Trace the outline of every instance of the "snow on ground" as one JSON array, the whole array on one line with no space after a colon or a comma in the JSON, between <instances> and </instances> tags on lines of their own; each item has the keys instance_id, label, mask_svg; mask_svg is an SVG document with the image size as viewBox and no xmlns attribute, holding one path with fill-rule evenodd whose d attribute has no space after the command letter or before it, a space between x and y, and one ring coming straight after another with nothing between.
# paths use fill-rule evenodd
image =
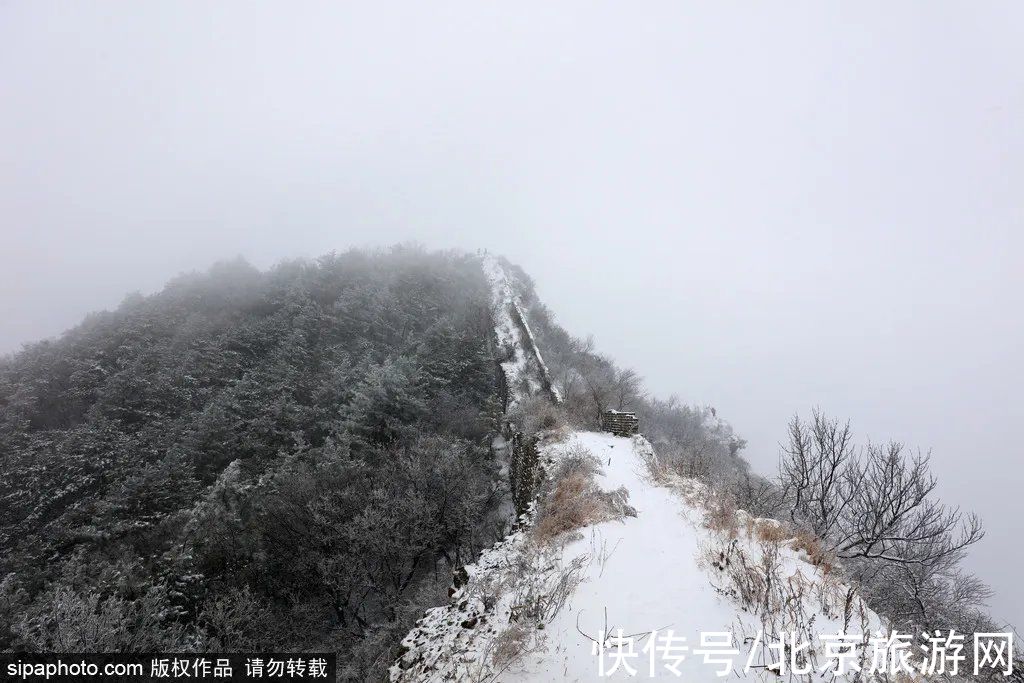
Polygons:
<instances>
[{"instance_id":1,"label":"snow on ground","mask_svg":"<svg viewBox=\"0 0 1024 683\"><path fill-rule=\"evenodd\" d=\"M528 531L518 532L482 555L480 563L468 569L469 583L459 588L450 606L431 610L404 642L409 652L392 671L392 681L490 680L515 682L584 681L639 679L718 681L720 665L708 663L699 652L701 632L731 632L739 652L732 659L737 670L729 675L754 680L777 679L765 666L776 662L779 656L762 642L751 661L757 668L742 672L763 620L729 591L728 572L713 559L720 548L730 549L752 564L762 561L760 545L741 529L735 540L705 527L702 506L690 502L704 490L697 482L679 479L662 486L651 481L644 461L655 456L643 437L624 438L601 433L573 433L566 442L545 445L543 453L551 460L577 443L590 451L603 465L602 489L627 488L638 517L593 525L562 546L547 549L547 555L529 551ZM796 598L799 628L809 637L843 632L845 585L826 577L784 542L778 546L777 575ZM568 575L574 588L563 605L534 632L533 623L523 643L529 653L510 664L499 656L518 602L522 602L524 580L538 590L554 590ZM605 654L605 675L600 674L595 642L603 630L615 634L621 628L624 635L658 632L660 638L637 638L634 657L625 659L635 674L622 664L609 675L616 658ZM686 639L682 662L656 654L653 667L643 648L648 642L665 644L668 634ZM857 618L846 617L850 633L868 633L881 629L881 622L854 597L849 605ZM749 529L773 521L752 519L740 512L737 518ZM772 628L793 625L778 616ZM815 680L835 680L830 674L820 674Z\"/></svg>"},{"instance_id":2,"label":"snow on ground","mask_svg":"<svg viewBox=\"0 0 1024 683\"><path fill-rule=\"evenodd\" d=\"M641 635L656 630L662 635L684 636L690 650L699 649L701 632L735 632L737 642L753 635L761 628L760 620L739 610L737 603L715 590L716 570L702 560L706 548L714 544L714 532L703 527L703 512L685 502L676 490L651 483L643 459L654 456L650 446L641 436L630 439L599 433L578 433L574 437L604 464L605 474L601 487L610 490L624 485L630 492L630 504L637 509L638 517L596 525L593 529L614 552L604 564L589 564L589 572L563 610L546 627L548 643L544 651L527 657L519 669L501 678L508 681L598 681L598 656L593 652L595 643L581 635L581 631L597 641L601 630ZM646 640L636 643L637 658L629 661L640 678L669 679L696 681L718 680L718 666L705 664L703 656L690 655L671 670L664 667L668 661L656 655L652 677L649 655L641 652ZM795 551L783 548L782 575L813 583L818 581L817 570L799 559ZM841 633L842 619L817 612L815 630L819 633ZM593 543L584 539L565 546L563 564L572 556L589 553ZM621 665L614 675L602 677L613 680L633 678ZM747 648L734 660L740 670L746 664ZM615 658L605 656L606 674ZM754 663L764 666L766 660L756 655ZM872 631L879 626L878 618L872 618ZM654 644L669 642L655 638Z\"/></svg>"},{"instance_id":3,"label":"snow on ground","mask_svg":"<svg viewBox=\"0 0 1024 683\"><path fill-rule=\"evenodd\" d=\"M512 276L494 255L485 255L482 260L482 267L492 289L492 301L495 317L495 329L498 345L509 356L501 363L509 389L509 409L522 398L540 393L544 390L544 381L551 387L552 397L557 403L561 400L556 389L551 385L550 374L544 362L516 293Z\"/></svg>"},{"instance_id":4,"label":"snow on ground","mask_svg":"<svg viewBox=\"0 0 1024 683\"><path fill-rule=\"evenodd\" d=\"M607 630L614 633L621 627L624 634L646 633L659 628L692 639L701 631L731 630L737 610L715 592L697 561L700 550L692 513L671 490L645 483L645 466L636 450L646 448L646 442L597 433L578 433L575 438L602 462L606 474L600 484L607 491L624 485L630 493L630 503L637 511L638 517L594 526L606 545L614 550L604 566L591 567L585 581L578 586L569 603L545 629L550 643L544 652L529 657L520 670L505 677L510 681L589 681L598 679L598 658L593 652L594 643L582 636L579 630L595 639L606 628L605 613L607 609ZM686 659L681 668L686 680L708 680L708 673L696 659ZM570 543L563 552L568 556L588 552L587 540ZM628 678L628 671L622 667L618 672Z\"/></svg>"},{"instance_id":5,"label":"snow on ground","mask_svg":"<svg viewBox=\"0 0 1024 683\"><path fill-rule=\"evenodd\" d=\"M512 316L512 307L517 301L512 281L508 273L496 257L489 255L483 258L483 269L491 285L495 320L495 330L499 348L508 353L507 359L501 363L509 390L509 407L522 398L520 388L525 383L528 395L538 393L542 388L539 382L528 371L527 345L522 338L520 330Z\"/></svg>"},{"instance_id":6,"label":"snow on ground","mask_svg":"<svg viewBox=\"0 0 1024 683\"><path fill-rule=\"evenodd\" d=\"M725 515L731 523L713 530L704 525L711 496L702 484L663 472L655 482L647 466L656 456L643 437L624 438L602 433L574 432L560 442L552 433L538 445L546 472L564 453L582 446L601 463L600 487L609 492L624 486L637 516L596 524L551 541L537 541L528 519L520 529L481 554L454 582L451 604L429 610L402 642L403 654L389 672L393 683L429 683L444 681L490 681L527 682L619 680L632 678L718 681L724 676L768 680L778 677L766 667L779 658L755 637L762 630L780 633L796 629L804 639L815 640L818 634L867 633L880 629L880 621L841 583L810 563L782 537L765 544L762 530L777 530L778 522L754 519L741 511ZM497 342L505 356L502 365L509 389L509 407L552 384L516 294L513 277L497 258L485 255L481 264L492 288ZM726 633L738 651L730 658L736 671L727 671L701 654L701 634ZM612 646L603 659L594 649L616 634L635 637L632 656L616 657ZM758 574L771 577L772 609L759 606ZM800 680L836 681L835 676L822 674ZM705 418L728 430L709 410ZM643 648L653 643L653 658ZM744 673L748 659L756 668Z\"/></svg>"}]
</instances>

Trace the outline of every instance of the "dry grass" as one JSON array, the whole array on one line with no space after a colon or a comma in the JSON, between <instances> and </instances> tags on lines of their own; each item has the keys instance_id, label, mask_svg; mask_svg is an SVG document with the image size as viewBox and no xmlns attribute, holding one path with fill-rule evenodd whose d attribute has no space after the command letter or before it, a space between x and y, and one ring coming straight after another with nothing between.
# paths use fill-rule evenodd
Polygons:
<instances>
[{"instance_id":1,"label":"dry grass","mask_svg":"<svg viewBox=\"0 0 1024 683\"><path fill-rule=\"evenodd\" d=\"M721 540L702 547L702 560L714 570L712 584L718 592L733 599L746 611L757 616L763 633L795 632L806 640L814 640L816 615L842 620L845 629L855 625L866 635L870 627L865 606L854 590L833 575L808 575L801 572L789 573L783 561L783 544L774 540L761 541L755 545L739 539Z\"/></svg>"},{"instance_id":2,"label":"dry grass","mask_svg":"<svg viewBox=\"0 0 1024 683\"><path fill-rule=\"evenodd\" d=\"M705 505L705 511L704 524L706 528L723 534L730 539L735 539L739 532L739 519L734 499L728 494L717 494L709 497Z\"/></svg>"},{"instance_id":3,"label":"dry grass","mask_svg":"<svg viewBox=\"0 0 1024 683\"><path fill-rule=\"evenodd\" d=\"M539 625L547 622L560 611L585 574L590 558L586 556L579 556L567 563L562 562L560 548L536 543L528 543L518 561L518 570L510 588L511 606L509 617L510 621L532 623Z\"/></svg>"},{"instance_id":4,"label":"dry grass","mask_svg":"<svg viewBox=\"0 0 1024 683\"><path fill-rule=\"evenodd\" d=\"M831 573L834 568L834 559L825 549L822 544L821 539L811 532L804 530L798 530L789 545L794 551L805 553L807 558L811 564L821 569L824 575Z\"/></svg>"},{"instance_id":5,"label":"dry grass","mask_svg":"<svg viewBox=\"0 0 1024 683\"><path fill-rule=\"evenodd\" d=\"M602 507L597 499L592 495L594 487L593 481L582 474L577 473L560 480L545 503L544 511L535 528L535 534L539 541L549 541L560 534L583 527L601 520L603 513Z\"/></svg>"},{"instance_id":6,"label":"dry grass","mask_svg":"<svg viewBox=\"0 0 1024 683\"><path fill-rule=\"evenodd\" d=\"M786 526L775 520L759 518L752 518L749 525L753 527L750 535L755 538L760 542L764 543L768 542L779 543L792 538L793 534Z\"/></svg>"},{"instance_id":7,"label":"dry grass","mask_svg":"<svg viewBox=\"0 0 1024 683\"><path fill-rule=\"evenodd\" d=\"M577 474L581 474L592 479L601 472L601 463L592 453L579 443L575 443L564 451L553 470L552 478L556 481Z\"/></svg>"},{"instance_id":8,"label":"dry grass","mask_svg":"<svg viewBox=\"0 0 1024 683\"><path fill-rule=\"evenodd\" d=\"M513 623L496 636L492 648L491 655L494 668L502 672L536 647L536 629L523 624Z\"/></svg>"},{"instance_id":9,"label":"dry grass","mask_svg":"<svg viewBox=\"0 0 1024 683\"><path fill-rule=\"evenodd\" d=\"M719 580L711 582L719 592L734 599L747 611L764 616L776 613L784 602L784 597L779 590L782 583L780 575L780 560L778 544L768 543L762 545L760 553L750 553L736 538L703 548L703 558L718 574Z\"/></svg>"},{"instance_id":10,"label":"dry grass","mask_svg":"<svg viewBox=\"0 0 1024 683\"><path fill-rule=\"evenodd\" d=\"M645 459L650 482L677 491L688 504L703 512L703 525L714 533L710 542L701 546L701 559L712 571L712 585L717 591L733 600L759 621L759 629L749 632L742 626L740 637L749 639L756 631L764 634L795 633L801 640L816 641L816 623L820 616L841 620L844 629L857 626L862 634L869 634L871 626L867 608L855 589L846 584L834 567L835 559L816 535L775 519L757 517L738 507L734 494L712 481L701 481L683 476L678 470L660 461L652 450ZM790 548L818 570L804 568L789 569L788 552Z\"/></svg>"},{"instance_id":11,"label":"dry grass","mask_svg":"<svg viewBox=\"0 0 1024 683\"><path fill-rule=\"evenodd\" d=\"M558 481L554 490L544 502L538 519L534 528L534 535L538 542L547 543L564 534L597 523L627 516L635 516L636 512L628 503L628 492L623 488L612 491L602 491L592 479L581 473L576 473Z\"/></svg>"},{"instance_id":12,"label":"dry grass","mask_svg":"<svg viewBox=\"0 0 1024 683\"><path fill-rule=\"evenodd\" d=\"M569 436L574 432L568 425L561 425L541 433L541 443L546 445L551 444L562 443L568 440Z\"/></svg>"},{"instance_id":13,"label":"dry grass","mask_svg":"<svg viewBox=\"0 0 1024 683\"><path fill-rule=\"evenodd\" d=\"M470 666L458 680L466 680L472 683L495 683L510 668L518 663L530 654L543 648L546 638L543 632L524 624L512 623L506 628L497 633L474 665Z\"/></svg>"},{"instance_id":14,"label":"dry grass","mask_svg":"<svg viewBox=\"0 0 1024 683\"><path fill-rule=\"evenodd\" d=\"M533 531L534 537L539 543L549 543L566 533L600 522L636 515L635 509L628 505L628 492L623 487L609 492L601 489L596 480L596 475L601 471L599 461L586 449L578 445L568 450L559 461L548 483L548 492L542 497Z\"/></svg>"},{"instance_id":15,"label":"dry grass","mask_svg":"<svg viewBox=\"0 0 1024 683\"><path fill-rule=\"evenodd\" d=\"M553 405L547 398L538 395L529 397L521 401L510 413L509 418L528 436L538 435L542 433L559 431L565 428L566 422L564 411L560 406Z\"/></svg>"}]
</instances>

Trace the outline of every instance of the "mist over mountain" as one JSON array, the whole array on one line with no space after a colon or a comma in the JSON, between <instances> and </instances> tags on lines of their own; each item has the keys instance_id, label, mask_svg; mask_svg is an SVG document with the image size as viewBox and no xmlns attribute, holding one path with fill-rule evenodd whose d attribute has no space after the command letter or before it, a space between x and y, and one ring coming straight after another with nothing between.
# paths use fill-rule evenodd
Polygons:
<instances>
[{"instance_id":1,"label":"mist over mountain","mask_svg":"<svg viewBox=\"0 0 1024 683\"><path fill-rule=\"evenodd\" d=\"M400 246L284 262L263 272L238 259L174 279L155 295L130 295L116 310L94 314L56 339L30 344L0 364L0 649L31 652L330 651L338 653L341 680L433 680L446 670L459 681L470 675L457 662L473 660L488 675L544 681L548 667L591 665L583 656L558 664L554 644L531 631L548 623L552 639L570 634L569 619L605 575L630 585L651 568L649 526L678 525L668 565L679 569L680 595L703 595L708 621L750 613L769 620L817 617L822 625L855 604L864 624L971 632L996 629L984 612L985 585L962 570L961 559L983 532L977 520L937 501L928 465L900 447L858 446L840 422L818 413L794 420L777 481L754 474L742 455L745 442L713 408L649 396L640 377L560 327L524 271L495 255ZM572 549L583 531L609 532L608 523L628 536L619 559L604 554L599 575L558 581L559 606L524 612L511 597L524 588L479 567L524 563L517 575L539 599L550 592L551 567L579 566L594 554ZM706 549L721 542L724 553L757 564L773 553L786 559L749 576L704 574ZM794 604L770 589L793 571L806 573L825 599L792 613L768 605ZM644 437L598 437L609 411L632 411ZM729 583L759 580L765 605ZM422 649L443 643L448 661ZM493 639L502 644L502 661L492 658ZM646 550L628 550L643 537Z\"/></svg>"},{"instance_id":2,"label":"mist over mountain","mask_svg":"<svg viewBox=\"0 0 1024 683\"><path fill-rule=\"evenodd\" d=\"M60 333L94 310L115 308L130 290L153 295L175 276L239 254L259 269L352 246L421 242L432 248L489 249L526 268L562 326L581 338L592 333L602 352L639 372L654 395L714 406L749 443L744 453L755 472L774 478L788 420L815 407L851 423L858 444L896 439L930 452L943 501L981 514L988 532L965 560L995 588L989 607L999 622L1024 622L1024 588L1013 569L1023 561L1015 520L1024 515L1024 453L1015 431L1024 421L1024 342L1023 197L1024 171L1023 3L1004 0L886 4L596 3L348 3L152 2L123 4L0 2L0 150L0 236L0 354ZM606 313L610 307L636 316L635 326Z\"/></svg>"}]
</instances>

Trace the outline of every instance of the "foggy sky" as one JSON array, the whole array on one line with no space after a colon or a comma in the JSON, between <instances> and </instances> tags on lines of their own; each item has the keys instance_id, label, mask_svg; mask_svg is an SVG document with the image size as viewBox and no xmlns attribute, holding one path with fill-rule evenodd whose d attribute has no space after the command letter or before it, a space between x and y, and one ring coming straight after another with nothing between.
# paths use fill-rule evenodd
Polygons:
<instances>
[{"instance_id":1,"label":"foggy sky","mask_svg":"<svg viewBox=\"0 0 1024 683\"><path fill-rule=\"evenodd\" d=\"M240 254L262 268L286 258L413 239L431 247L488 248L524 266L563 325L642 374L655 393L713 405L749 442L747 456L761 472L772 472L788 417L816 406L850 420L861 439L899 439L932 452L944 499L981 513L990 531L969 565L997 589L992 615L1024 625L1024 589L1016 579L1023 553L1016 533L1022 514L1022 447L1024 180L1024 6L1019 3L594 3L4 3L0 7L0 353L68 328L91 310L115 307L128 291L153 292L175 274ZM612 299L635 311L626 319L601 315Z\"/></svg>"}]
</instances>

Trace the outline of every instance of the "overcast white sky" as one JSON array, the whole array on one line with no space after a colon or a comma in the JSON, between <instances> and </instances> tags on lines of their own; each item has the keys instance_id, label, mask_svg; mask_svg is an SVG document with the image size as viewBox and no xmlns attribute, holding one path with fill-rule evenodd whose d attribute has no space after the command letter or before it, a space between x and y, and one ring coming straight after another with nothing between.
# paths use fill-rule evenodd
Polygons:
<instances>
[{"instance_id":1,"label":"overcast white sky","mask_svg":"<svg viewBox=\"0 0 1024 683\"><path fill-rule=\"evenodd\" d=\"M1024 625L1024 588L1016 579L1021 562L1022 468L1024 309L1024 4L1017 3L512 2L508 3L0 2L0 352L63 331L91 310L116 306L128 290L155 291L172 275L240 254L261 267L287 257L404 240L504 253L534 276L541 296L572 333L593 333L601 349L644 374L654 392L714 405L750 442L748 456L760 471L772 471L788 416L815 406L850 419L861 436L931 447L946 500L980 512L991 534L974 552L971 567L997 588L993 615ZM602 317L599 301L627 301L636 313L627 320Z\"/></svg>"}]
</instances>

